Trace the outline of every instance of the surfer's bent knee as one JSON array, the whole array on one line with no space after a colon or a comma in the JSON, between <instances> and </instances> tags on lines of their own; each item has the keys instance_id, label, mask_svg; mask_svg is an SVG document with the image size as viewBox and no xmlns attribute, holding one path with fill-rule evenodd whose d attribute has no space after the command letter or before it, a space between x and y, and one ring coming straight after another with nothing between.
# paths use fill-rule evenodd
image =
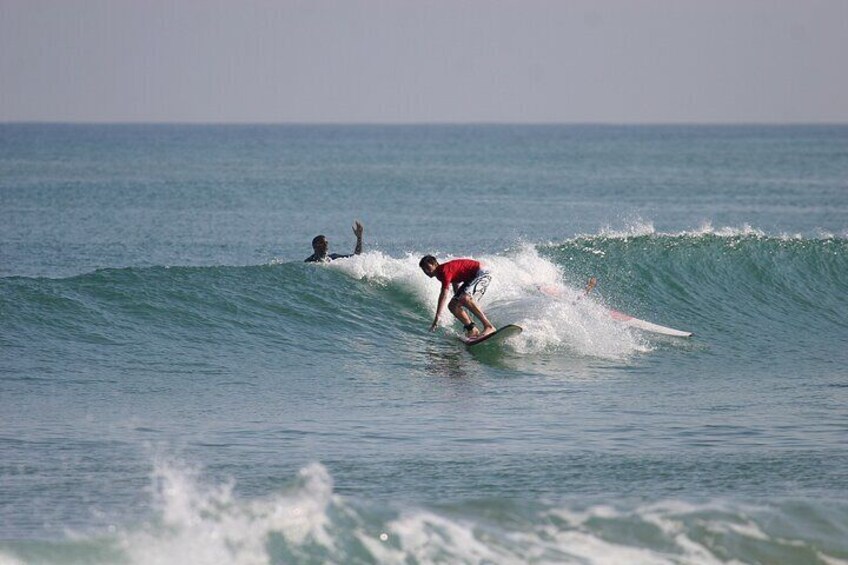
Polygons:
<instances>
[{"instance_id":1,"label":"surfer's bent knee","mask_svg":"<svg viewBox=\"0 0 848 565\"><path fill-rule=\"evenodd\" d=\"M468 308L469 306L474 304L473 298L465 293L461 295L453 297L449 303L449 309L456 310L464 308Z\"/></svg>"}]
</instances>

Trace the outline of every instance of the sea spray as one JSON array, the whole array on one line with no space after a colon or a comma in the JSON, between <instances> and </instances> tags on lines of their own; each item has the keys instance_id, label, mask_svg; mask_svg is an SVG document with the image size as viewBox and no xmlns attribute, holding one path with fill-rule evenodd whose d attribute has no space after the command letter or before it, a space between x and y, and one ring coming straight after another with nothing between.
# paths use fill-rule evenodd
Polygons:
<instances>
[{"instance_id":1,"label":"sea spray","mask_svg":"<svg viewBox=\"0 0 848 565\"><path fill-rule=\"evenodd\" d=\"M710 563L767 561L777 553L785 564L820 563L845 564L848 556L841 543L848 506L837 502L816 505L788 500L756 505L720 499L709 501L668 500L649 502L626 500L613 504L578 499L541 502L478 500L472 504L429 507L403 503L381 504L335 494L332 477L324 466L316 463L304 466L288 484L276 492L250 498L237 495L234 481L212 485L199 470L173 460L158 460L154 469L152 519L143 525L117 524L106 536L76 534L59 545L0 544L0 563L11 565L36 562L49 564L122 562L132 565L210 564L259 565L286 562L381 563L481 562L622 563ZM818 525L812 533L805 524L811 521Z\"/></svg>"},{"instance_id":2,"label":"sea spray","mask_svg":"<svg viewBox=\"0 0 848 565\"><path fill-rule=\"evenodd\" d=\"M583 297L580 290L565 284L562 268L543 256L532 245L524 245L499 255L483 255L471 258L478 260L492 273L492 281L480 304L496 325L515 323L524 327L524 333L507 341L506 347L520 354L560 351L583 356L622 360L635 353L650 351L650 346L636 334L612 321L606 308L591 297ZM375 251L331 263L331 268L339 270L355 278L380 287L393 287L414 297L423 316L430 317L436 306L440 286L421 272L418 266L419 257L410 254L399 260ZM457 326L453 316L444 311L440 322L444 329ZM543 291L551 288L556 289L556 298ZM444 262L456 257L439 258Z\"/></svg>"},{"instance_id":3,"label":"sea spray","mask_svg":"<svg viewBox=\"0 0 848 565\"><path fill-rule=\"evenodd\" d=\"M338 551L328 530L330 519L329 506L340 503L332 493L332 480L324 466L315 464L302 468L292 486L283 492L259 499L246 501L235 498L232 481L218 486L204 483L197 472L178 463L161 461L156 464L154 475L154 503L160 519L141 529L124 532L120 537L120 544L131 563L178 563L215 564L225 562L239 564L260 564L270 562L269 545L272 537L277 536L284 547L290 548L292 557L308 557L310 550L332 555Z\"/></svg>"}]
</instances>

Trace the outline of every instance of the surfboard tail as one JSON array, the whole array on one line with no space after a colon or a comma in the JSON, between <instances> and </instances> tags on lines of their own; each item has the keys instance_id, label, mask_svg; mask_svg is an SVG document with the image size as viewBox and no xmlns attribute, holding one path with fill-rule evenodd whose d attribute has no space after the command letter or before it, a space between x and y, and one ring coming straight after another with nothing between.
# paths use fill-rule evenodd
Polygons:
<instances>
[{"instance_id":1,"label":"surfboard tail","mask_svg":"<svg viewBox=\"0 0 848 565\"><path fill-rule=\"evenodd\" d=\"M612 319L625 325L653 333L677 337L691 337L693 333L664 326L643 320L613 309L608 310Z\"/></svg>"}]
</instances>

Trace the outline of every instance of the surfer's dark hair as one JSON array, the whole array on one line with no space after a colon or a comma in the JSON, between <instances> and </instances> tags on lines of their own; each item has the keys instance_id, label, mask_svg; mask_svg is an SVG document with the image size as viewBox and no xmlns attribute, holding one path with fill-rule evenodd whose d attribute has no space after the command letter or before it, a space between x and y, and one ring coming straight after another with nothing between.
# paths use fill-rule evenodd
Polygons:
<instances>
[{"instance_id":1,"label":"surfer's dark hair","mask_svg":"<svg viewBox=\"0 0 848 565\"><path fill-rule=\"evenodd\" d=\"M425 265L438 266L438 262L434 256L430 255L426 255L422 257L419 263L419 267L423 269Z\"/></svg>"},{"instance_id":2,"label":"surfer's dark hair","mask_svg":"<svg viewBox=\"0 0 848 565\"><path fill-rule=\"evenodd\" d=\"M317 246L321 241L326 239L327 238L323 235L318 235L313 238L312 243L313 248Z\"/></svg>"}]
</instances>

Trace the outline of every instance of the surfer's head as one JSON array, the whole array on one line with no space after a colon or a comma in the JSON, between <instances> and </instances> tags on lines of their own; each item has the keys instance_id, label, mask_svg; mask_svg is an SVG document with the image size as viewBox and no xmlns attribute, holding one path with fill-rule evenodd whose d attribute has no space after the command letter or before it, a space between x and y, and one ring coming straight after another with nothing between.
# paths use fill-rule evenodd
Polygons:
<instances>
[{"instance_id":1,"label":"surfer's head","mask_svg":"<svg viewBox=\"0 0 848 565\"><path fill-rule=\"evenodd\" d=\"M319 235L312 239L312 247L315 253L321 254L325 254L328 249L328 241L324 235Z\"/></svg>"},{"instance_id":2,"label":"surfer's head","mask_svg":"<svg viewBox=\"0 0 848 565\"><path fill-rule=\"evenodd\" d=\"M419 265L423 272L429 277L435 276L435 272L439 265L439 264L435 257L431 255L426 255L420 259Z\"/></svg>"}]
</instances>

